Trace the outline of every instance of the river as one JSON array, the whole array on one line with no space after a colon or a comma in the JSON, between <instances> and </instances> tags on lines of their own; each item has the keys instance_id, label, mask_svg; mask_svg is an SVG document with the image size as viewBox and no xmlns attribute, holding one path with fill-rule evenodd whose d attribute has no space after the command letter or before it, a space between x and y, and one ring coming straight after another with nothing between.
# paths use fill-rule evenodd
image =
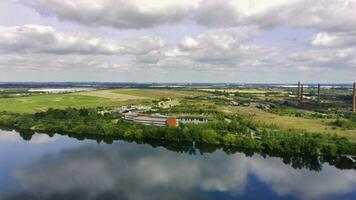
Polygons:
<instances>
[{"instance_id":1,"label":"river","mask_svg":"<svg viewBox=\"0 0 356 200\"><path fill-rule=\"evenodd\" d=\"M227 153L221 149L203 153L203 151L176 151L158 145L142 144L117 140L107 143L86 139L81 140L61 135L36 134L28 136L12 131L0 131L0 200L24 199L28 200L55 199L77 200L82 199L117 199L128 200L145 199L149 200L215 199L356 199L356 170L351 168L342 169L326 162L320 163L315 167L312 163L297 161L291 162L283 158L236 152Z\"/></svg>"}]
</instances>

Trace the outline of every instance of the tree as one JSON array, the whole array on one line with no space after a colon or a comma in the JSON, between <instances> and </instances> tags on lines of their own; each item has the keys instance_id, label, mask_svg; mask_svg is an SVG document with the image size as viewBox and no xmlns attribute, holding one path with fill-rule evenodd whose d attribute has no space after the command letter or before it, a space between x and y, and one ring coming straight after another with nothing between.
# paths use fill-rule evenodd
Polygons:
<instances>
[{"instance_id":1,"label":"tree","mask_svg":"<svg viewBox=\"0 0 356 200\"><path fill-rule=\"evenodd\" d=\"M223 138L224 144L228 145L232 145L235 144L236 140L236 136L233 134L229 133L223 136Z\"/></svg>"},{"instance_id":2,"label":"tree","mask_svg":"<svg viewBox=\"0 0 356 200\"><path fill-rule=\"evenodd\" d=\"M208 129L201 132L201 140L203 143L214 144L218 144L219 142L218 138L218 134L212 129Z\"/></svg>"}]
</instances>

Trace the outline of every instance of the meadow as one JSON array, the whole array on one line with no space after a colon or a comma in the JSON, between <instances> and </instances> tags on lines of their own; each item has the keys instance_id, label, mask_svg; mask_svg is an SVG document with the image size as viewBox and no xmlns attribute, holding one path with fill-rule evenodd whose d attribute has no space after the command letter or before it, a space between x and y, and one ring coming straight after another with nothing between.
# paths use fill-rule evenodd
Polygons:
<instances>
[{"instance_id":1,"label":"meadow","mask_svg":"<svg viewBox=\"0 0 356 200\"><path fill-rule=\"evenodd\" d=\"M155 89L111 89L109 90L99 90L66 94L45 94L7 98L0 98L0 111L19 112L29 113L45 111L49 108L54 108L63 109L68 107L79 108L87 107L88 108L94 108L99 106L106 107L116 107L129 104L149 104L153 99L170 98L181 98L191 96L203 95L207 93L181 90Z\"/></svg>"},{"instance_id":2,"label":"meadow","mask_svg":"<svg viewBox=\"0 0 356 200\"><path fill-rule=\"evenodd\" d=\"M103 107L114 108L119 106L132 104L141 105L153 105L153 100L166 99L170 97L171 101L166 101L166 105L161 105L164 107L178 106L182 101L186 101L187 98L199 98L195 100L190 100L191 104L184 104L180 106L185 108L182 112L174 113L173 116L207 117L211 120L215 116L204 112L213 108L227 114L239 115L251 118L257 125L275 127L286 130L290 129L302 131L307 131L311 133L336 134L346 137L356 143L356 130L350 130L333 125L332 122L336 120L336 117L322 119L318 118L309 117L314 111L306 109L300 109L289 107L282 112L273 113L257 108L255 103L249 106L233 106L229 105L229 100L256 100L260 103L266 96L264 95L271 91L270 89L263 90L261 89L231 89L227 90L221 89L216 90L212 89L199 90L163 89L141 89L132 88L128 89L109 89L89 91L66 94L35 94L28 96L23 96L7 98L0 98L0 111L23 113L43 112L50 108L64 109L68 107L79 108L90 108ZM221 94L215 94L216 91L225 93L223 104L215 102L220 99L215 99ZM278 89L276 95L291 93L289 91ZM232 96L230 95L235 92L249 94L248 97L238 95ZM200 112L188 114L194 107L198 108ZM303 116L288 115L289 111L291 113L303 113ZM327 94L336 93L329 90ZM341 95L346 95L342 93L335 91ZM203 115L198 113L203 111Z\"/></svg>"}]
</instances>

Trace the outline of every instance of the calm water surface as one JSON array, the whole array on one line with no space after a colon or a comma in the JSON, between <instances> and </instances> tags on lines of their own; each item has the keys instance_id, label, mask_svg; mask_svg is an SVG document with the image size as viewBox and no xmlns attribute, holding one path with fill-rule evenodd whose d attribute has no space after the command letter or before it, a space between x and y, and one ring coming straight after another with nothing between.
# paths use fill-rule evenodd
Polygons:
<instances>
[{"instance_id":1,"label":"calm water surface","mask_svg":"<svg viewBox=\"0 0 356 200\"><path fill-rule=\"evenodd\" d=\"M36 134L31 137L25 138L16 132L0 131L0 200L15 199L37 199L120 199L127 200L145 199L149 200L190 199L356 199L356 170L348 169L342 170L328 164L322 164L319 171L309 170L305 168L297 169L288 164L284 164L282 158L263 157L257 154L249 157L242 153L227 154L220 149L212 153L191 155L167 150L162 147L155 147L145 144L139 144L117 141L110 144L98 143L94 140L79 140L65 136L56 135L51 137L45 134Z\"/></svg>"}]
</instances>

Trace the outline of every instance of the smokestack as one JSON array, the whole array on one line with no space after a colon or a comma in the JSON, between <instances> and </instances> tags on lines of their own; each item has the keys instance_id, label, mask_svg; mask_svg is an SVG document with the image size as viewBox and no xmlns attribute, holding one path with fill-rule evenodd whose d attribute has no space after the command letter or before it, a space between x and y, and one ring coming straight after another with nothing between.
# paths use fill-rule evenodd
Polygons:
<instances>
[{"instance_id":1,"label":"smokestack","mask_svg":"<svg viewBox=\"0 0 356 200\"><path fill-rule=\"evenodd\" d=\"M320 103L320 84L318 84L318 93L317 102Z\"/></svg>"},{"instance_id":2,"label":"smokestack","mask_svg":"<svg viewBox=\"0 0 356 200\"><path fill-rule=\"evenodd\" d=\"M353 83L353 96L352 100L353 98L352 107L352 112L356 113L356 83Z\"/></svg>"},{"instance_id":3,"label":"smokestack","mask_svg":"<svg viewBox=\"0 0 356 200\"><path fill-rule=\"evenodd\" d=\"M298 85L297 98L299 102L300 100L300 81L298 81Z\"/></svg>"},{"instance_id":4,"label":"smokestack","mask_svg":"<svg viewBox=\"0 0 356 200\"><path fill-rule=\"evenodd\" d=\"M301 88L300 97L300 101L303 102L304 92L303 90L304 86L305 85L301 84Z\"/></svg>"}]
</instances>

